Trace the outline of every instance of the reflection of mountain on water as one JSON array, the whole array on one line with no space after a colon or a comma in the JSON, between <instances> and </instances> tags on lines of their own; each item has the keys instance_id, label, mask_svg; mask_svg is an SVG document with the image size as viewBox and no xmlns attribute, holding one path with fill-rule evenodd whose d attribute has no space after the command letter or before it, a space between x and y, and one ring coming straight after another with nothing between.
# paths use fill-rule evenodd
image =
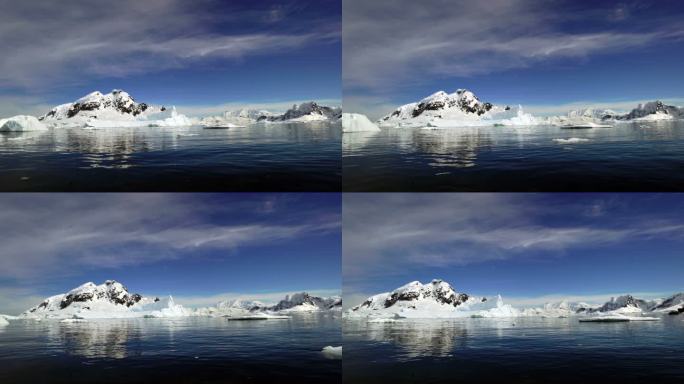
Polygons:
<instances>
[{"instance_id":1,"label":"reflection of mountain on water","mask_svg":"<svg viewBox=\"0 0 684 384\"><path fill-rule=\"evenodd\" d=\"M350 328L357 332L362 332L369 340L379 342L388 342L400 347L404 350L403 357L407 359L425 356L444 357L452 355L457 350L466 346L469 340L469 333L465 324L457 324L451 321L401 321L390 323L379 323L351 322L345 323L345 331Z\"/></svg>"},{"instance_id":2,"label":"reflection of mountain on water","mask_svg":"<svg viewBox=\"0 0 684 384\"><path fill-rule=\"evenodd\" d=\"M431 155L431 161L430 166L435 167L451 167L460 168L471 167L476 165L477 154L478 150L493 146L493 142L490 133L476 128L469 129L454 129L432 130L423 130L418 133L414 141L416 149L420 152Z\"/></svg>"},{"instance_id":3,"label":"reflection of mountain on water","mask_svg":"<svg viewBox=\"0 0 684 384\"><path fill-rule=\"evenodd\" d=\"M131 356L127 346L130 342L142 338L142 331L138 323L127 321L94 321L90 322L63 324L65 323L52 324L48 334L52 343L60 345L66 353L89 358L102 358L121 359Z\"/></svg>"}]
</instances>

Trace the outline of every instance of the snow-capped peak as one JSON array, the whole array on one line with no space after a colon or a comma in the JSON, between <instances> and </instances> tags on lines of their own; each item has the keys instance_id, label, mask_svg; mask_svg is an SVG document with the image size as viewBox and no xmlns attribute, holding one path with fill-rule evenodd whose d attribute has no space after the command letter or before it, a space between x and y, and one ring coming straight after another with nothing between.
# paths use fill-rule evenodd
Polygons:
<instances>
[{"instance_id":1,"label":"snow-capped peak","mask_svg":"<svg viewBox=\"0 0 684 384\"><path fill-rule=\"evenodd\" d=\"M94 117L97 118L105 117L110 118L115 116L119 118L123 116L135 117L148 110L149 106L145 103L138 103L132 98L130 94L122 90L114 89L110 93L104 94L98 91L92 92L76 100L75 102L63 104L58 106L39 118L44 121L70 119L78 116L84 118ZM164 111L166 107L158 107L159 111Z\"/></svg>"}]
</instances>

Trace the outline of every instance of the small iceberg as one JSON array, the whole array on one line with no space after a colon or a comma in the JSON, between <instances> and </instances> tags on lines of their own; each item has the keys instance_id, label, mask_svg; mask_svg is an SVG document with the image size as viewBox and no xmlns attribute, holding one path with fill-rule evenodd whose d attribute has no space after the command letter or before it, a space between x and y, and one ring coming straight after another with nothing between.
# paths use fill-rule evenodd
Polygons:
<instances>
[{"instance_id":1,"label":"small iceberg","mask_svg":"<svg viewBox=\"0 0 684 384\"><path fill-rule=\"evenodd\" d=\"M322 349L321 353L327 358L332 359L341 359L342 357L342 346L335 347L331 346L327 346Z\"/></svg>"},{"instance_id":2,"label":"small iceberg","mask_svg":"<svg viewBox=\"0 0 684 384\"><path fill-rule=\"evenodd\" d=\"M265 320L275 320L290 319L290 316L281 315L261 314L253 314L255 315L233 316L229 316L231 315L224 316L227 320L234 321L242 321Z\"/></svg>"},{"instance_id":3,"label":"small iceberg","mask_svg":"<svg viewBox=\"0 0 684 384\"><path fill-rule=\"evenodd\" d=\"M369 120L365 115L353 113L342 113L342 132L346 133L359 132L379 132L380 128Z\"/></svg>"},{"instance_id":4,"label":"small iceberg","mask_svg":"<svg viewBox=\"0 0 684 384\"><path fill-rule=\"evenodd\" d=\"M579 319L579 322L619 322L642 321L657 321L661 319L654 317L630 316L622 315L618 314L616 315L609 315L592 317Z\"/></svg>"},{"instance_id":5,"label":"small iceberg","mask_svg":"<svg viewBox=\"0 0 684 384\"><path fill-rule=\"evenodd\" d=\"M6 326L9 325L9 321L5 318L6 317L0 316L0 327Z\"/></svg>"},{"instance_id":6,"label":"small iceberg","mask_svg":"<svg viewBox=\"0 0 684 384\"><path fill-rule=\"evenodd\" d=\"M585 123L571 124L573 123L562 125L559 127L562 129L581 129L602 128L611 128L614 126L606 124L601 124L590 122L583 122Z\"/></svg>"},{"instance_id":7,"label":"small iceberg","mask_svg":"<svg viewBox=\"0 0 684 384\"><path fill-rule=\"evenodd\" d=\"M62 323L69 324L78 323L87 323L88 321L84 319L76 318L67 318L69 319L64 319L59 322Z\"/></svg>"},{"instance_id":8,"label":"small iceberg","mask_svg":"<svg viewBox=\"0 0 684 384\"><path fill-rule=\"evenodd\" d=\"M48 130L47 126L45 125L35 117L31 116L23 115L18 115L8 118L4 119L0 119L0 132L14 132L37 131L44 131Z\"/></svg>"},{"instance_id":9,"label":"small iceberg","mask_svg":"<svg viewBox=\"0 0 684 384\"><path fill-rule=\"evenodd\" d=\"M553 139L553 141L559 144L574 144L591 141L589 139L572 137L573 138L562 139L564 138L557 138Z\"/></svg>"}]
</instances>

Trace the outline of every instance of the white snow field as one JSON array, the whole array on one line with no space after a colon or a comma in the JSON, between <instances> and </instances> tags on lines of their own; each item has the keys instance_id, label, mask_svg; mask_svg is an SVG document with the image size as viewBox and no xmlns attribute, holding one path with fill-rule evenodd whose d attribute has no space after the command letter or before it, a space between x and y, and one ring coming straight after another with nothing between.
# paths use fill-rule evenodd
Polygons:
<instances>
[{"instance_id":1,"label":"white snow field","mask_svg":"<svg viewBox=\"0 0 684 384\"><path fill-rule=\"evenodd\" d=\"M48 130L48 127L37 119L36 117L24 115L18 115L8 118L0 119L0 132L16 132L39 131L44 131Z\"/></svg>"},{"instance_id":2,"label":"white snow field","mask_svg":"<svg viewBox=\"0 0 684 384\"><path fill-rule=\"evenodd\" d=\"M541 307L525 308L519 309L505 303L500 295L490 298L473 296L455 291L450 284L439 279L436 279L426 284L415 281L409 283L390 292L381 293L367 298L363 303L344 312L344 317L352 319L364 319L370 322L392 322L404 319L485 318L538 317L564 318L574 316L584 319L603 319L607 321L612 317L620 321L646 321L654 319L642 315L650 314L679 313L684 310L684 293L678 293L666 299L648 301L635 298L630 295L615 297L602 305L595 305L581 302L575 303L564 301L557 303L548 303Z\"/></svg>"},{"instance_id":3,"label":"white snow field","mask_svg":"<svg viewBox=\"0 0 684 384\"><path fill-rule=\"evenodd\" d=\"M366 116L362 114L350 113L342 113L342 132L348 133L357 132L379 132L380 128L372 122Z\"/></svg>"}]
</instances>

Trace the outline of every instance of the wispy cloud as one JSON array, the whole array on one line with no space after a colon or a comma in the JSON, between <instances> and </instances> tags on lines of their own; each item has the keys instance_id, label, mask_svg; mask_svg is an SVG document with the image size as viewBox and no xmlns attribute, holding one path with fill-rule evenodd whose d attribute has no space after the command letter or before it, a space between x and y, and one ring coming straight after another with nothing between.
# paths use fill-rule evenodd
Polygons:
<instances>
[{"instance_id":1,"label":"wispy cloud","mask_svg":"<svg viewBox=\"0 0 684 384\"><path fill-rule=\"evenodd\" d=\"M659 239L684 240L684 224L674 216L651 216L643 214L628 216L613 215L604 217L605 212L615 208L616 203L608 196L597 197L594 201L565 199L563 206L546 206L543 195L527 194L465 194L352 194L344 196L343 207L344 226L343 247L343 270L345 282L366 281L374 276L402 275L412 268L461 266L492 261L536 257L552 258L561 257L570 250L595 248L638 239Z\"/></svg>"},{"instance_id":2,"label":"wispy cloud","mask_svg":"<svg viewBox=\"0 0 684 384\"><path fill-rule=\"evenodd\" d=\"M580 61L589 56L629 50L662 41L682 41L684 34L677 17L654 20L641 20L633 17L632 7L622 3L581 9L571 8L572 2L560 1L541 2L526 0L498 0L483 2L434 0L428 3L407 1L365 1L351 0L344 2L343 55L343 76L345 92L387 94L430 77L468 77L528 67L543 62L556 62L569 59ZM586 27L580 30L567 27L570 22L582 20ZM632 29L626 30L623 25L629 25Z\"/></svg>"},{"instance_id":3,"label":"wispy cloud","mask_svg":"<svg viewBox=\"0 0 684 384\"><path fill-rule=\"evenodd\" d=\"M339 23L326 23L321 20L302 19L298 25L282 21L297 7L259 5L246 9L238 4L209 0L190 2L178 0L120 1L114 6L110 3L95 3L83 0L71 0L63 2L39 1L24 3L1 0L0 35L10 37L0 42L3 59L0 63L0 86L27 89L39 86L43 89L58 84L77 84L84 79L102 75L114 77L189 66L215 59L240 60L246 56L265 55L306 47L311 45L337 42L340 38ZM241 30L232 30L225 25L249 25Z\"/></svg>"},{"instance_id":4,"label":"wispy cloud","mask_svg":"<svg viewBox=\"0 0 684 384\"><path fill-rule=\"evenodd\" d=\"M0 279L20 280L24 283L33 279L69 275L71 270L81 271L88 268L103 269L137 265L186 257L201 257L202 250L225 250L228 258L231 251L241 247L278 243L302 237L339 231L340 217L327 211L291 212L287 214L288 220L272 216L273 211L286 209L286 205L272 195L235 201L231 204L219 204L212 200L221 198L215 195L151 194L68 194L22 195L3 195L0 199L0 231L6 235L0 247ZM232 218L240 216L239 222Z\"/></svg>"}]
</instances>

